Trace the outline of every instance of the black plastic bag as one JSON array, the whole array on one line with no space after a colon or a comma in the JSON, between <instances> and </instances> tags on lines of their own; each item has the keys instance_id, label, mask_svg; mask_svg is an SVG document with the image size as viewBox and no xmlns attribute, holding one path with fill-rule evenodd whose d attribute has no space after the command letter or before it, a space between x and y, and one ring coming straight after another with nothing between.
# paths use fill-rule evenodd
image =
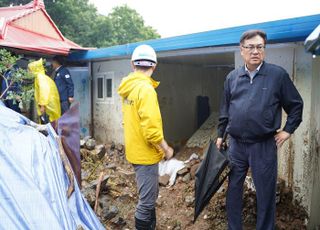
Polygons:
<instances>
[{"instance_id":1,"label":"black plastic bag","mask_svg":"<svg viewBox=\"0 0 320 230\"><path fill-rule=\"evenodd\" d=\"M213 196L221 186L231 171L232 166L227 154L227 149L225 144L223 144L224 148L219 150L216 146L214 141L211 141L207 149L204 151L205 157L197 171L195 175L195 204L194 223L197 218Z\"/></svg>"}]
</instances>

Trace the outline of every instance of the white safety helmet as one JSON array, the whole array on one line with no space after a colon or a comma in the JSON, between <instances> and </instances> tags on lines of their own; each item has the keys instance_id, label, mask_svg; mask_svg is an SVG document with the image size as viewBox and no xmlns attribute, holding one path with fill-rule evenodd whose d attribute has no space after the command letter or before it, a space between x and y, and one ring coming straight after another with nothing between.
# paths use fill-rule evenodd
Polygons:
<instances>
[{"instance_id":1,"label":"white safety helmet","mask_svg":"<svg viewBox=\"0 0 320 230\"><path fill-rule=\"evenodd\" d=\"M154 49L151 46L147 45L139 45L138 48L137 46L133 52L131 60L135 66L145 66L147 67L156 66L157 60L156 53Z\"/></svg>"}]
</instances>

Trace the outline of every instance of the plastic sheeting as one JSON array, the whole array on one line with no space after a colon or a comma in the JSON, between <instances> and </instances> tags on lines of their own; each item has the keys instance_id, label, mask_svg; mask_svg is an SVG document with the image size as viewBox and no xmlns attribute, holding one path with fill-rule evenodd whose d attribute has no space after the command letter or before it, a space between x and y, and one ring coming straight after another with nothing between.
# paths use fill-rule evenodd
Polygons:
<instances>
[{"instance_id":1,"label":"plastic sheeting","mask_svg":"<svg viewBox=\"0 0 320 230\"><path fill-rule=\"evenodd\" d=\"M170 177L169 182L169 186L175 185L174 184L176 179L177 173L177 172L185 167L184 162L178 160L174 158L171 159L166 161L162 160L163 161L159 162L159 176L169 175Z\"/></svg>"},{"instance_id":2,"label":"plastic sheeting","mask_svg":"<svg viewBox=\"0 0 320 230\"><path fill-rule=\"evenodd\" d=\"M10 230L21 229L52 229L57 230L61 229L65 230L74 229L104 229L87 202L83 197L76 182L75 184L74 191L71 196L67 198L67 190L69 185L69 181L60 158L58 144L56 140L57 136L51 125L47 125L49 136L45 136L29 125L30 121L26 118L15 112L7 108L0 102L0 208L0 229Z\"/></svg>"},{"instance_id":3,"label":"plastic sheeting","mask_svg":"<svg viewBox=\"0 0 320 230\"><path fill-rule=\"evenodd\" d=\"M232 169L232 166L227 153L227 150L221 149L217 149L214 141L211 141L207 149L204 150L205 157L197 171L195 175L195 204L194 223L200 214L200 213L209 202L212 197L218 190Z\"/></svg>"},{"instance_id":4,"label":"plastic sheeting","mask_svg":"<svg viewBox=\"0 0 320 230\"><path fill-rule=\"evenodd\" d=\"M57 121L51 122L51 124L54 128L57 133L61 138L62 145L65 152L67 156L71 166L79 184L81 185L81 171L80 148L80 141L79 143L80 135L80 119L79 106L80 106L79 102L75 102Z\"/></svg>"}]
</instances>

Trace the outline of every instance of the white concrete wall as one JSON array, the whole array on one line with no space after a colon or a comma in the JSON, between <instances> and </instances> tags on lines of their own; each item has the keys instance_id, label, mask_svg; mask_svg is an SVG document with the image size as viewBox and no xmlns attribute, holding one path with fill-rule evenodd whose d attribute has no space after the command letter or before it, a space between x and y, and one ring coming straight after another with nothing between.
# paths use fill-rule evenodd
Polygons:
<instances>
[{"instance_id":1,"label":"white concrete wall","mask_svg":"<svg viewBox=\"0 0 320 230\"><path fill-rule=\"evenodd\" d=\"M157 91L163 120L165 136L168 141L177 143L186 141L197 129L197 96L208 96L211 111L217 111L220 103L221 94L223 89L223 84L226 74L231 70L227 68L204 68L191 65L175 64L160 64L154 75L155 79L160 81L161 83Z\"/></svg>"},{"instance_id":2,"label":"white concrete wall","mask_svg":"<svg viewBox=\"0 0 320 230\"><path fill-rule=\"evenodd\" d=\"M310 186L311 186L310 215L310 219L308 227L310 229L315 229L316 226L320 227L320 180L320 121L320 92L319 88L320 84L320 56L312 61L312 77L311 100L310 129L310 145L311 149L312 165L311 176L312 180Z\"/></svg>"},{"instance_id":3,"label":"white concrete wall","mask_svg":"<svg viewBox=\"0 0 320 230\"><path fill-rule=\"evenodd\" d=\"M94 133L95 138L100 142L105 143L105 142L114 141L117 143L124 143L123 136L122 116L121 103L121 99L117 92L117 90L123 77L127 75L131 70L130 60L112 60L114 61L93 62L92 68L93 76L93 95L94 101L93 105ZM97 92L96 85L97 77L107 74L111 76L113 73L114 82L113 87L113 98L110 100L105 100L103 101L97 100Z\"/></svg>"},{"instance_id":4,"label":"white concrete wall","mask_svg":"<svg viewBox=\"0 0 320 230\"><path fill-rule=\"evenodd\" d=\"M295 49L295 67L294 82L302 97L304 101L303 120L300 126L296 131L294 136L292 137L294 157L293 174L293 189L295 198L301 199L302 203L307 209L310 214L310 208L312 185L313 178L312 177L312 156L310 146L310 142L311 136L310 131L311 125L310 121L311 109L311 100L312 78L312 59L311 55L306 53L302 45Z\"/></svg>"}]
</instances>

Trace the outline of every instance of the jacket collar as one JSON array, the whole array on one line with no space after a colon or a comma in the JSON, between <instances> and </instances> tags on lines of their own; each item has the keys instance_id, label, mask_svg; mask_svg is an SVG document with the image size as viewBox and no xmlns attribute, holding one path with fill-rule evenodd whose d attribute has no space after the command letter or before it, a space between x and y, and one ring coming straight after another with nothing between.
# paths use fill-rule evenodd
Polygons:
<instances>
[{"instance_id":1,"label":"jacket collar","mask_svg":"<svg viewBox=\"0 0 320 230\"><path fill-rule=\"evenodd\" d=\"M151 85L155 88L157 88L159 86L160 82L156 81L150 76L145 75L144 73L138 72L134 72L133 75L136 78L143 80L145 80Z\"/></svg>"},{"instance_id":2,"label":"jacket collar","mask_svg":"<svg viewBox=\"0 0 320 230\"><path fill-rule=\"evenodd\" d=\"M265 75L267 74L266 67L267 63L264 61L263 61L261 66L260 67L259 72L258 70L257 75ZM244 76L249 74L247 73L245 65L243 65L240 69L239 76Z\"/></svg>"}]
</instances>

